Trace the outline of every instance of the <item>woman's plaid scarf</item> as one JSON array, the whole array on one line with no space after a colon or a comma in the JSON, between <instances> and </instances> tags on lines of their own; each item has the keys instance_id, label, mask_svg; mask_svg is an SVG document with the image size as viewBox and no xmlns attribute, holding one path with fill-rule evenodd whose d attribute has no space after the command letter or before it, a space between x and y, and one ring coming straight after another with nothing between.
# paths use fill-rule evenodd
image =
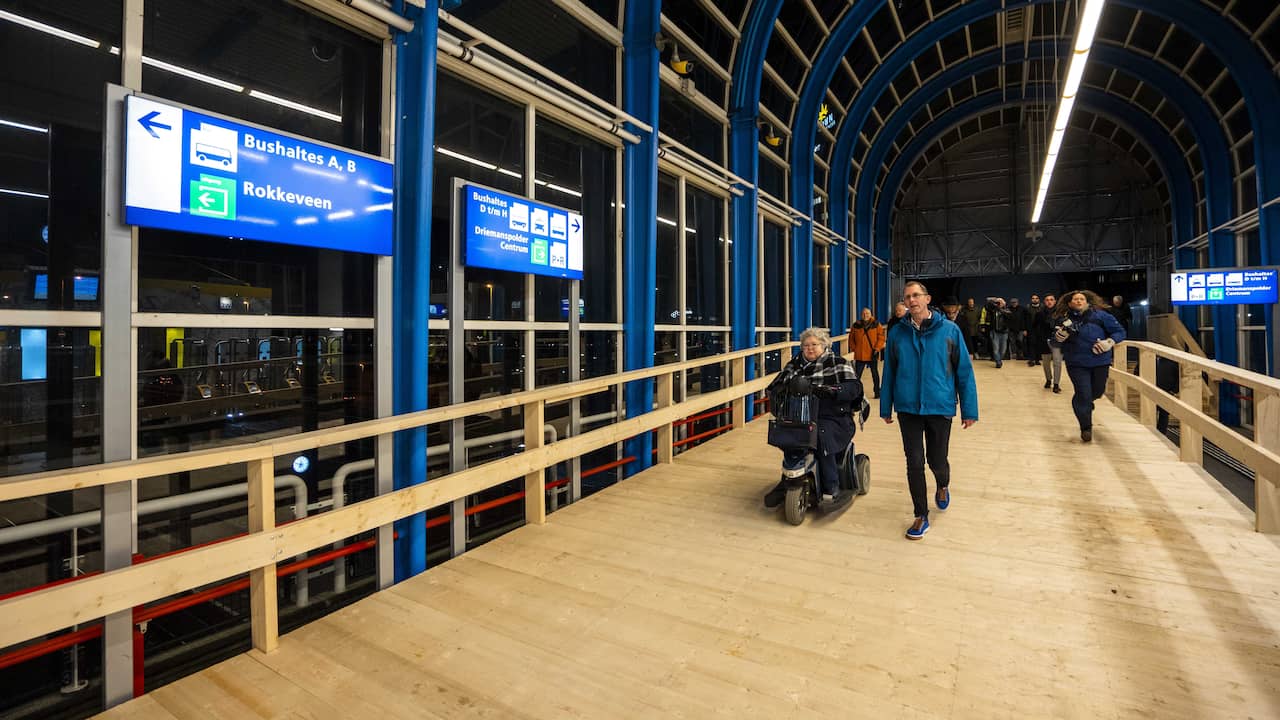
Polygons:
<instances>
[{"instance_id":1,"label":"woman's plaid scarf","mask_svg":"<svg viewBox=\"0 0 1280 720\"><path fill-rule=\"evenodd\" d=\"M771 387L778 387L797 376L809 377L812 382L823 385L838 385L844 382L858 379L853 366L843 358L828 349L818 358L811 362L804 359L803 352L798 353L783 369L775 380L771 383Z\"/></svg>"}]
</instances>

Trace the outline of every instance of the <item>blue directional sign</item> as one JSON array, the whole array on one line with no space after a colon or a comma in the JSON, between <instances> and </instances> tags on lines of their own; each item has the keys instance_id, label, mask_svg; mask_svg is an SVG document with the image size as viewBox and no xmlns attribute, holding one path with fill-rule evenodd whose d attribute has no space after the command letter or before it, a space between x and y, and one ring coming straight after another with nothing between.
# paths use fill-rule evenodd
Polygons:
<instances>
[{"instance_id":1,"label":"blue directional sign","mask_svg":"<svg viewBox=\"0 0 1280 720\"><path fill-rule=\"evenodd\" d=\"M126 97L125 223L202 234L249 238L297 245L389 255L392 247L393 165L385 160L144 97Z\"/></svg>"},{"instance_id":2,"label":"blue directional sign","mask_svg":"<svg viewBox=\"0 0 1280 720\"><path fill-rule=\"evenodd\" d=\"M1241 268L1237 269L1212 269L1171 273L1171 301L1175 305L1273 304L1278 302L1278 271L1273 268Z\"/></svg>"},{"instance_id":3,"label":"blue directional sign","mask_svg":"<svg viewBox=\"0 0 1280 720\"><path fill-rule=\"evenodd\" d=\"M476 185L463 184L464 197L462 225L465 265L472 266L581 280L583 275L583 218L579 213Z\"/></svg>"}]
</instances>

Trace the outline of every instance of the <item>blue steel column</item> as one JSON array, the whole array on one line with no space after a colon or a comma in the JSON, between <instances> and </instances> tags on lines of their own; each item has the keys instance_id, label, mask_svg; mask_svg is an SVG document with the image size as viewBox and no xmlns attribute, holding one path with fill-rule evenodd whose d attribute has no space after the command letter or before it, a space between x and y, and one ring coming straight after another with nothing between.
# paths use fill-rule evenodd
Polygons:
<instances>
[{"instance_id":1,"label":"blue steel column","mask_svg":"<svg viewBox=\"0 0 1280 720\"><path fill-rule=\"evenodd\" d=\"M791 229L791 271L792 275L791 296L791 308L793 337L797 339L802 331L811 325L812 315L812 277L813 255L812 228L806 223Z\"/></svg>"},{"instance_id":2,"label":"blue steel column","mask_svg":"<svg viewBox=\"0 0 1280 720\"><path fill-rule=\"evenodd\" d=\"M393 247L393 371L394 413L399 414L427 409L427 356L434 120L436 84L437 15L433 7L424 13L406 6L407 15L416 22L411 33L397 35L396 108L396 202ZM397 582L426 570L426 538L425 513L396 522L395 578ZM419 428L396 433L394 440L394 488L399 489L426 481L426 429Z\"/></svg>"},{"instance_id":3,"label":"blue steel column","mask_svg":"<svg viewBox=\"0 0 1280 720\"><path fill-rule=\"evenodd\" d=\"M747 349L756 345L758 270L758 227L757 214L758 192L755 186L758 174L757 130L755 112L736 111L730 121L730 160L732 172L750 181L753 187L745 188L742 196L733 196L730 203L733 245L732 249L733 271L731 319L732 334L731 341L733 350ZM757 372L754 362L750 358L746 364L746 379L753 379ZM750 420L754 414L754 403L746 403L746 419Z\"/></svg>"},{"instance_id":4,"label":"blue steel column","mask_svg":"<svg viewBox=\"0 0 1280 720\"><path fill-rule=\"evenodd\" d=\"M758 185L759 164L757 123L760 87L765 51L773 33L774 24L781 6L781 0L757 0L751 6L741 34L730 84L729 120L729 168L732 173L749 181L753 187L744 189L744 196L732 198L730 205L733 247L732 322L732 345L735 350L753 347L756 343L755 329L757 325L759 256L758 251ZM746 379L754 378L758 372L753 360L749 359L746 365ZM754 416L754 404L746 403L746 419Z\"/></svg>"},{"instance_id":5,"label":"blue steel column","mask_svg":"<svg viewBox=\"0 0 1280 720\"><path fill-rule=\"evenodd\" d=\"M623 162L623 193L625 205L623 225L624 368L629 371L653 366L655 310L656 254L657 139L659 95L659 55L655 42L660 26L660 2L627 2L623 41L624 111L655 128L652 133L640 133L641 142L625 146ZM630 418L651 412L653 400L653 382L647 380L629 383L625 389L626 416ZM652 443L649 433L644 433L625 442L625 454L637 459L627 466L628 477L652 465Z\"/></svg>"}]
</instances>

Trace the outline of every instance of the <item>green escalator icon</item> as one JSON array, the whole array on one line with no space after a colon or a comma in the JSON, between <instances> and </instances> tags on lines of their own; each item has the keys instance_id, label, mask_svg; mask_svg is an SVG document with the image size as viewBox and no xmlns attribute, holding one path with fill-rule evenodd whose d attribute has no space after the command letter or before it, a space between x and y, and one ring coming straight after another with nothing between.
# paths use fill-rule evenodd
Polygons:
<instances>
[{"instance_id":1,"label":"green escalator icon","mask_svg":"<svg viewBox=\"0 0 1280 720\"><path fill-rule=\"evenodd\" d=\"M199 180L192 180L190 184L190 215L232 220L236 219L236 179L205 174L201 174Z\"/></svg>"}]
</instances>

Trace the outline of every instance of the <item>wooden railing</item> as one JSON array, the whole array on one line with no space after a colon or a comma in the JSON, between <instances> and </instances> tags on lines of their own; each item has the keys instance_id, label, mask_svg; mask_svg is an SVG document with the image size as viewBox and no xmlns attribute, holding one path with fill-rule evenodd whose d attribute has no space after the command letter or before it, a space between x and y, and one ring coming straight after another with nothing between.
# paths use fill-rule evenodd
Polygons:
<instances>
[{"instance_id":1,"label":"wooden railing","mask_svg":"<svg viewBox=\"0 0 1280 720\"><path fill-rule=\"evenodd\" d=\"M1122 409L1128 408L1128 391L1137 392L1139 399L1139 419L1145 425L1155 425L1158 406L1180 422L1179 451L1182 462L1203 464L1203 440L1208 439L1255 472L1255 527L1260 532L1280 534L1280 380L1151 342L1127 341L1116 347L1111 377L1115 382L1115 403ZM1254 408L1254 438L1250 440L1204 412L1202 391L1205 376L1211 385L1226 380L1251 391ZM1179 368L1178 398L1156 387L1156 358L1162 358L1175 362ZM1139 359L1136 376L1128 371L1129 348L1136 348Z\"/></svg>"},{"instance_id":2,"label":"wooden railing","mask_svg":"<svg viewBox=\"0 0 1280 720\"><path fill-rule=\"evenodd\" d=\"M470 402L242 445L0 479L0 502L241 463L246 464L248 480L248 534L218 543L0 601L0 649L46 634L239 575L249 573L253 647L269 652L278 642L276 563L521 477L525 480L525 515L527 524L545 523L544 469L655 429L658 462L671 462L674 456L672 423L721 404L730 404L733 427L742 427L750 397L768 386L769 375L746 381L746 361L771 352L787 352L798 343L785 342L699 359ZM517 407L522 408L526 448L520 453L278 527L275 523L274 470L276 457ZM545 405L593 394L620 384L654 378L656 407L652 412L550 444L544 444ZM728 362L729 386L674 404L674 374Z\"/></svg>"}]
</instances>

